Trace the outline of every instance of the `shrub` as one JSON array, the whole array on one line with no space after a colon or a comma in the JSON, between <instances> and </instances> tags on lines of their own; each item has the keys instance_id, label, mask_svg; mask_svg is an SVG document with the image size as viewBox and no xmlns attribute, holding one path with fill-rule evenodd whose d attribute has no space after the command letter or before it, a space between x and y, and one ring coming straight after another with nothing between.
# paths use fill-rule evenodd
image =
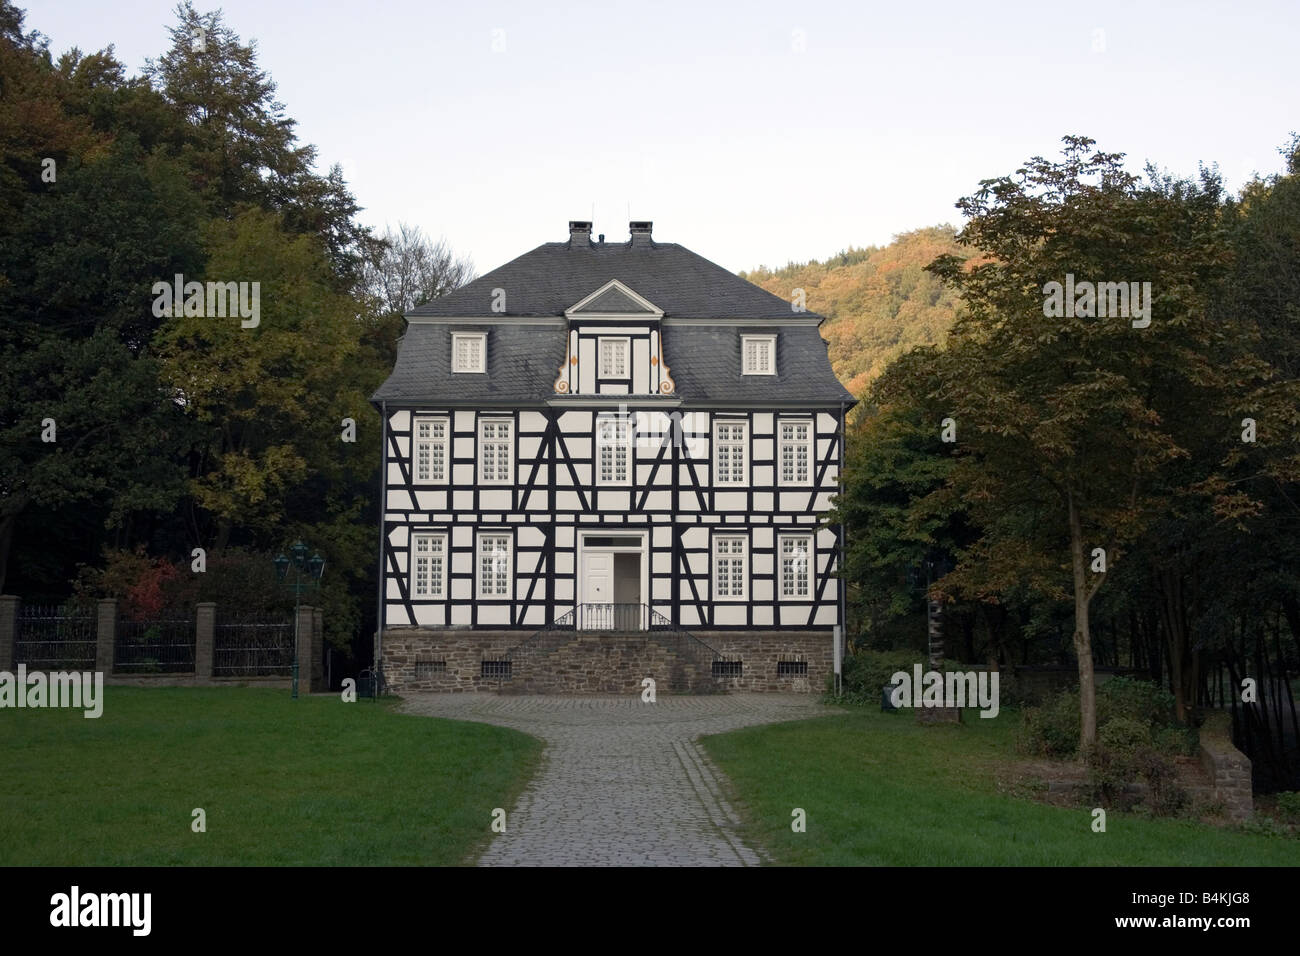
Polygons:
<instances>
[{"instance_id":1,"label":"shrub","mask_svg":"<svg viewBox=\"0 0 1300 956\"><path fill-rule=\"evenodd\" d=\"M1096 744L1086 756L1090 778L1096 790L1097 797L1104 807L1118 806L1124 798L1125 787L1135 782L1141 768L1141 756L1144 751L1150 751L1150 733L1147 727L1135 720L1118 717L1111 719L1099 729Z\"/></svg>"},{"instance_id":2,"label":"shrub","mask_svg":"<svg viewBox=\"0 0 1300 956\"><path fill-rule=\"evenodd\" d=\"M1172 756L1176 755L1195 756L1199 738L1198 732L1193 728L1170 726L1153 729L1152 734L1153 747L1160 753Z\"/></svg>"},{"instance_id":3,"label":"shrub","mask_svg":"<svg viewBox=\"0 0 1300 956\"><path fill-rule=\"evenodd\" d=\"M1115 718L1127 718L1148 727L1164 727L1174 724L1174 697L1169 691L1154 683L1125 677L1115 677L1099 685L1097 691L1098 723L1099 727Z\"/></svg>"},{"instance_id":4,"label":"shrub","mask_svg":"<svg viewBox=\"0 0 1300 956\"><path fill-rule=\"evenodd\" d=\"M1026 708L1022 713L1021 731L1018 740L1018 747L1022 752L1062 759L1072 757L1077 751L1080 728L1079 703L1078 694L1065 692L1050 700L1043 706Z\"/></svg>"},{"instance_id":5,"label":"shrub","mask_svg":"<svg viewBox=\"0 0 1300 956\"><path fill-rule=\"evenodd\" d=\"M913 665L919 662L925 664L924 657L919 652L903 651L882 651L860 650L843 661L843 692L845 701L865 705L880 704L882 686L890 683L890 676L899 671L911 672Z\"/></svg>"},{"instance_id":6,"label":"shrub","mask_svg":"<svg viewBox=\"0 0 1300 956\"><path fill-rule=\"evenodd\" d=\"M1097 687L1097 722L1100 729L1119 719L1149 729L1152 747L1164 754L1195 754L1197 732L1174 725L1173 695L1156 684L1127 678L1114 678ZM1019 745L1022 752L1058 758L1068 758L1076 754L1080 729L1079 696L1077 691L1065 691L1050 698L1040 706L1023 709Z\"/></svg>"},{"instance_id":7,"label":"shrub","mask_svg":"<svg viewBox=\"0 0 1300 956\"><path fill-rule=\"evenodd\" d=\"M1279 815L1285 820L1292 823L1300 823L1300 791L1294 792L1284 792L1277 795L1277 807Z\"/></svg>"},{"instance_id":8,"label":"shrub","mask_svg":"<svg viewBox=\"0 0 1300 956\"><path fill-rule=\"evenodd\" d=\"M1190 803L1188 793L1177 784L1177 769L1173 759L1153 747L1148 747L1138 751L1137 762L1138 773L1148 784L1147 805L1156 816L1173 816Z\"/></svg>"}]
</instances>

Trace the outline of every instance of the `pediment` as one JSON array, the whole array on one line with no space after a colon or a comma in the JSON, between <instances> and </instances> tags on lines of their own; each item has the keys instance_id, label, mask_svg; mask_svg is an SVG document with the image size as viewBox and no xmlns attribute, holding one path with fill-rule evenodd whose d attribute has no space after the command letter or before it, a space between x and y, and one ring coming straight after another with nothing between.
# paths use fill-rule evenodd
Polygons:
<instances>
[{"instance_id":1,"label":"pediment","mask_svg":"<svg viewBox=\"0 0 1300 956\"><path fill-rule=\"evenodd\" d=\"M615 278L564 311L567 316L600 317L622 317L635 316L661 318L663 311Z\"/></svg>"}]
</instances>

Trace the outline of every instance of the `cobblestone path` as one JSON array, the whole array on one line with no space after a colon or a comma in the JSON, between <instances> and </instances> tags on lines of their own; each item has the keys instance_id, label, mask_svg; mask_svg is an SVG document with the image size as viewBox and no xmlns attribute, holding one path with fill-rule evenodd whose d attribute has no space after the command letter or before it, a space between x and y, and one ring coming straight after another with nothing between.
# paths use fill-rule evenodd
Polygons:
<instances>
[{"instance_id":1,"label":"cobblestone path","mask_svg":"<svg viewBox=\"0 0 1300 956\"><path fill-rule=\"evenodd\" d=\"M497 696L492 694L410 694L403 705L407 713L490 723L517 729L543 739L547 745L542 766L516 806L507 812L506 831L496 836L479 865L617 865L728 866L760 864L760 854L743 843L738 834L739 820L725 799L718 772L695 742L699 736L757 724L808 718L832 712L809 695L762 694L662 697L655 703L643 703L639 696L607 698Z\"/></svg>"}]
</instances>

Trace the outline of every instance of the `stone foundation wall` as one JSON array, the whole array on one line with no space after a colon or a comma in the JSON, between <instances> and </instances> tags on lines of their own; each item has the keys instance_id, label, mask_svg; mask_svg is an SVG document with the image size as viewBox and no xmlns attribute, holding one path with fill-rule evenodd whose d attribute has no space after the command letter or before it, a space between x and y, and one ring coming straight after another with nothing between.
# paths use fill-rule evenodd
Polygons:
<instances>
[{"instance_id":1,"label":"stone foundation wall","mask_svg":"<svg viewBox=\"0 0 1300 956\"><path fill-rule=\"evenodd\" d=\"M516 653L510 679L482 676L482 660L504 660L507 652L526 642L530 635L522 631L399 627L385 630L382 649L384 675L390 691L401 694L408 691L538 693L589 695L640 693L645 676L656 680L656 693L711 693L730 690L822 693L832 669L833 646L830 631L693 631L694 636L740 667L740 676L713 677L711 656L669 639L656 640L651 632L612 634L581 633L542 653ZM793 662L800 673L780 674L780 662Z\"/></svg>"},{"instance_id":2,"label":"stone foundation wall","mask_svg":"<svg viewBox=\"0 0 1300 956\"><path fill-rule=\"evenodd\" d=\"M828 678L833 672L833 635L829 630L807 632L797 631L693 631L696 637L708 644L725 657L742 661L742 676L738 678L724 678L718 682L726 689L753 691L778 691L820 694L825 691ZM779 665L781 661L806 663L806 675L779 675Z\"/></svg>"},{"instance_id":3,"label":"stone foundation wall","mask_svg":"<svg viewBox=\"0 0 1300 956\"><path fill-rule=\"evenodd\" d=\"M382 645L383 674L389 690L399 694L405 691L430 691L453 692L500 690L505 681L481 678L481 661L485 659L504 659L508 650L517 645L527 636L524 632L458 629L402 628L385 629ZM419 661L429 666L417 668Z\"/></svg>"}]
</instances>

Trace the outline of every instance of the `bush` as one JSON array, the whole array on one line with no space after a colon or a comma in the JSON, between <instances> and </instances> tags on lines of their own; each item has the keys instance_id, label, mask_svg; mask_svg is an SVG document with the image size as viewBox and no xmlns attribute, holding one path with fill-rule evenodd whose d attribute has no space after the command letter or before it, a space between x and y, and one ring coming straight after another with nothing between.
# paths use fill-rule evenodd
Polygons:
<instances>
[{"instance_id":1,"label":"bush","mask_svg":"<svg viewBox=\"0 0 1300 956\"><path fill-rule=\"evenodd\" d=\"M1072 692L1065 692L1052 699L1043 706L1026 708L1022 712L1021 731L1017 741L1019 749L1025 753L1062 759L1072 757L1077 751L1080 728L1079 701L1078 695Z\"/></svg>"},{"instance_id":2,"label":"bush","mask_svg":"<svg viewBox=\"0 0 1300 956\"><path fill-rule=\"evenodd\" d=\"M1171 756L1179 755L1186 756L1196 756L1199 734L1194 728L1175 726L1154 728L1152 732L1152 740L1153 746L1157 752Z\"/></svg>"},{"instance_id":3,"label":"bush","mask_svg":"<svg viewBox=\"0 0 1300 956\"><path fill-rule=\"evenodd\" d=\"M1097 687L1097 722L1100 729L1117 720L1131 722L1148 730L1151 738L1149 743L1158 753L1169 754L1195 754L1197 732L1174 725L1173 695L1156 684L1127 678L1114 678ZM1041 706L1026 708L1022 713L1021 733L1018 743L1022 752L1063 759L1074 756L1077 752L1080 725L1079 696L1077 691L1065 691L1051 698Z\"/></svg>"},{"instance_id":4,"label":"bush","mask_svg":"<svg viewBox=\"0 0 1300 956\"><path fill-rule=\"evenodd\" d=\"M1284 792L1277 795L1277 807L1279 815L1285 820L1291 823L1300 823L1300 791L1295 792Z\"/></svg>"},{"instance_id":5,"label":"bush","mask_svg":"<svg viewBox=\"0 0 1300 956\"><path fill-rule=\"evenodd\" d=\"M1098 727L1115 718L1127 718L1148 727L1165 727L1174 724L1174 697L1169 691L1154 683L1125 677L1115 677L1099 685L1097 691Z\"/></svg>"},{"instance_id":6,"label":"bush","mask_svg":"<svg viewBox=\"0 0 1300 956\"><path fill-rule=\"evenodd\" d=\"M1177 784L1177 767L1169 756L1153 747L1141 749L1137 758L1138 773L1147 783L1149 790L1146 804L1156 816L1173 816L1190 803L1189 794Z\"/></svg>"},{"instance_id":7,"label":"bush","mask_svg":"<svg viewBox=\"0 0 1300 956\"><path fill-rule=\"evenodd\" d=\"M890 683L891 676L898 671L911 672L914 665L919 662L928 668L922 653L907 651L882 651L860 650L844 659L843 666L843 702L879 706L882 686Z\"/></svg>"},{"instance_id":8,"label":"bush","mask_svg":"<svg viewBox=\"0 0 1300 956\"><path fill-rule=\"evenodd\" d=\"M1125 787L1135 782L1143 765L1142 756L1146 753L1155 753L1150 745L1150 733L1148 728L1138 721L1116 716L1099 729L1096 744L1086 756L1090 778L1096 790L1098 800L1107 807L1120 805L1124 798Z\"/></svg>"}]
</instances>

